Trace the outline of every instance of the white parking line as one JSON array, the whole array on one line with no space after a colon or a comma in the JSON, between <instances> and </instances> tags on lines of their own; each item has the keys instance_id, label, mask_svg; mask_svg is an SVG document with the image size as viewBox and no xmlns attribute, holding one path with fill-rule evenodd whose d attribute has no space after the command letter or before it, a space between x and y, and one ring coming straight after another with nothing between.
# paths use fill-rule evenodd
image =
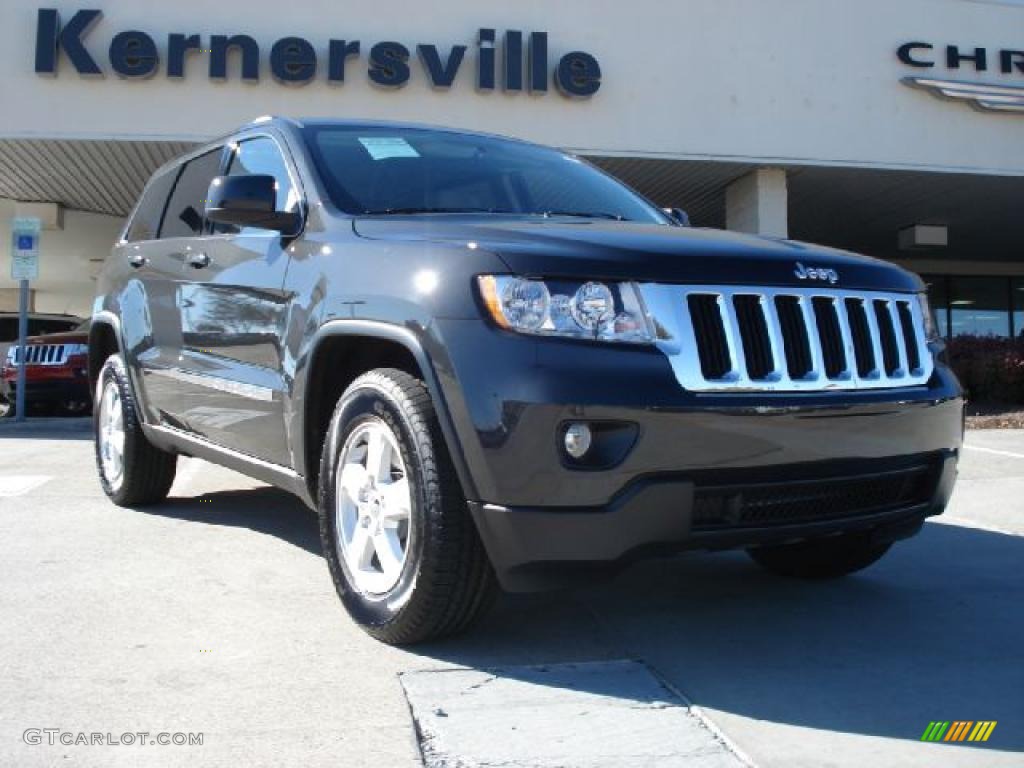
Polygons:
<instances>
[{"instance_id":1,"label":"white parking line","mask_svg":"<svg viewBox=\"0 0 1024 768\"><path fill-rule=\"evenodd\" d=\"M939 524L961 527L976 529L1005 535L1018 536L1024 536L1024 532L1014 530L977 521L977 520L943 514L941 516L930 518L928 522Z\"/></svg>"},{"instance_id":2,"label":"white parking line","mask_svg":"<svg viewBox=\"0 0 1024 768\"><path fill-rule=\"evenodd\" d=\"M0 496L5 498L21 496L51 480L53 476L43 476L27 475L25 476L12 476L0 477Z\"/></svg>"},{"instance_id":3,"label":"white parking line","mask_svg":"<svg viewBox=\"0 0 1024 768\"><path fill-rule=\"evenodd\" d=\"M1024 459L1024 453L1020 453L982 447L965 443L964 447L977 451L997 455L1020 459Z\"/></svg>"}]
</instances>

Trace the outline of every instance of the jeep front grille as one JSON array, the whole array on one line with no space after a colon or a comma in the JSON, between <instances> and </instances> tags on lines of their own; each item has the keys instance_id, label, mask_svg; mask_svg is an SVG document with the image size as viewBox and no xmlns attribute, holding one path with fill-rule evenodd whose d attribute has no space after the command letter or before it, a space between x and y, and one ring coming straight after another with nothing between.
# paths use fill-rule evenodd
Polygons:
<instances>
[{"instance_id":1,"label":"jeep front grille","mask_svg":"<svg viewBox=\"0 0 1024 768\"><path fill-rule=\"evenodd\" d=\"M921 307L915 295L815 288L811 289L644 284L639 287L656 327L658 347L668 355L681 386L692 391L807 391L873 389L925 385L934 370L928 350Z\"/></svg>"},{"instance_id":2,"label":"jeep front grille","mask_svg":"<svg viewBox=\"0 0 1024 768\"><path fill-rule=\"evenodd\" d=\"M30 344L25 346L26 352L26 365L62 365L67 361L70 351L70 345L64 344ZM8 360L11 365L17 365L19 356L18 351L20 347L16 344L8 350Z\"/></svg>"}]
</instances>

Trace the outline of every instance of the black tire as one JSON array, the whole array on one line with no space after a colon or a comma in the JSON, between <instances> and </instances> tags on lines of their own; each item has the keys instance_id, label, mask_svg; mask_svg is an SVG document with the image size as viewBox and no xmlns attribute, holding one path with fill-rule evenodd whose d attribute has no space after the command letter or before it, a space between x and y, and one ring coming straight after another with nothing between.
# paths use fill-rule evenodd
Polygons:
<instances>
[{"instance_id":1,"label":"black tire","mask_svg":"<svg viewBox=\"0 0 1024 768\"><path fill-rule=\"evenodd\" d=\"M388 644L403 645L441 638L465 630L489 607L497 591L496 578L470 514L438 424L429 393L421 381L398 369L377 369L358 377L341 396L334 412L322 454L318 506L323 551L339 597L354 621L371 636ZM409 483L411 502L405 559L397 582L387 593L371 594L358 588L340 551L335 512L338 493L336 473L346 441L354 431L376 420L383 422L395 438Z\"/></svg>"},{"instance_id":2,"label":"black tire","mask_svg":"<svg viewBox=\"0 0 1024 768\"><path fill-rule=\"evenodd\" d=\"M143 433L131 387L123 361L119 355L113 355L106 360L98 377L93 410L94 442L98 475L104 492L115 504L126 507L156 504L166 499L175 478L177 457L152 445ZM122 413L124 437L123 472L120 478L107 478L101 453L100 440L101 398L108 383L116 387Z\"/></svg>"},{"instance_id":3,"label":"black tire","mask_svg":"<svg viewBox=\"0 0 1024 768\"><path fill-rule=\"evenodd\" d=\"M888 552L893 542L874 542L868 533L850 533L830 538L810 540L791 544L768 546L750 549L748 553L755 562L771 572L788 577L812 580L822 580L838 578L861 570L873 564Z\"/></svg>"}]
</instances>

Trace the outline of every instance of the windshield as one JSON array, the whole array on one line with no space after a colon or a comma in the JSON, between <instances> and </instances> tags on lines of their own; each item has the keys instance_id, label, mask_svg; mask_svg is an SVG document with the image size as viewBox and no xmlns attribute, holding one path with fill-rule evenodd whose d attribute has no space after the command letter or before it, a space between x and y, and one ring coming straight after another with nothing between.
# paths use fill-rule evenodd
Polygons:
<instances>
[{"instance_id":1,"label":"windshield","mask_svg":"<svg viewBox=\"0 0 1024 768\"><path fill-rule=\"evenodd\" d=\"M552 149L499 138L428 129L319 125L305 127L306 142L334 205L350 214L387 215L430 213L484 213L597 218L669 224L667 217L657 208L614 179L585 162Z\"/></svg>"}]
</instances>

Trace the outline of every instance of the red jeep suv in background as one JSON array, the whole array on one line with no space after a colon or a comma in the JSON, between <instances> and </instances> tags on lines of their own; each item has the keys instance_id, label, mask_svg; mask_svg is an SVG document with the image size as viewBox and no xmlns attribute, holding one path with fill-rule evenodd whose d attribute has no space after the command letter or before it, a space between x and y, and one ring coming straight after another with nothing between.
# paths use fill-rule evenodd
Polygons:
<instances>
[{"instance_id":1,"label":"red jeep suv in background","mask_svg":"<svg viewBox=\"0 0 1024 768\"><path fill-rule=\"evenodd\" d=\"M85 322L70 331L28 337L26 347L27 352L26 379L26 405L29 412L55 413L65 415L87 415L91 410L91 396L88 378L88 345L89 323ZM8 409L8 415L13 414L16 397L18 370L17 361L18 347L16 341L8 349L0 375L0 396Z\"/></svg>"}]
</instances>

